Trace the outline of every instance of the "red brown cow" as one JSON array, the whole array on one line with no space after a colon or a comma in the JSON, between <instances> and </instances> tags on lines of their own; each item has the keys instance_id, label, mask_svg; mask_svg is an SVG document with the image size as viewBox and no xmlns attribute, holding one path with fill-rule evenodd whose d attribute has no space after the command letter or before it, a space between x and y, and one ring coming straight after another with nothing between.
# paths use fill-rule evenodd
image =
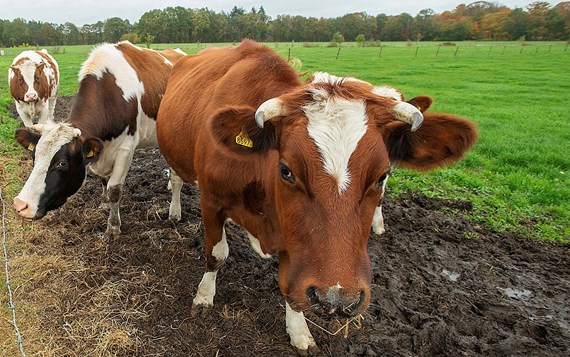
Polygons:
<instances>
[{"instance_id":1,"label":"red brown cow","mask_svg":"<svg viewBox=\"0 0 570 357\"><path fill-rule=\"evenodd\" d=\"M207 51L180 59L173 68L157 119L157 135L160 149L173 170L186 182L198 182L203 223L205 230L206 270L193 301L193 310L213 306L216 273L229 254L224 225L229 218L247 230L253 248L263 257L279 253L278 283L286 302L286 328L293 346L302 351L316 345L305 321L303 312L309 310L328 317L353 316L364 312L370 300L371 273L367 247L373 215L392 164L422 170L443 166L459 160L474 143L477 136L474 125L466 120L447 114L422 114L415 106L386 93L386 87L377 87L353 78L341 78L321 73L307 83L301 83L298 74L274 51L247 39L236 47Z\"/></svg>"},{"instance_id":2,"label":"red brown cow","mask_svg":"<svg viewBox=\"0 0 570 357\"><path fill-rule=\"evenodd\" d=\"M14 200L14 209L23 217L31 219L41 219L47 212L63 205L69 197L79 190L84 181L86 168L103 178L106 196L110 209L107 230L109 236L117 235L120 231L120 220L119 209L123 186L136 148L157 146L155 120L173 63L184 55L181 51L172 50L156 51L135 46L126 40L117 44L104 44L94 49L80 69L78 89L74 103L67 121L55 124L35 125L29 128L21 128L16 133L16 140L34 154L34 167L22 190ZM169 217L180 219L179 195L174 195Z\"/></svg>"},{"instance_id":3,"label":"red brown cow","mask_svg":"<svg viewBox=\"0 0 570 357\"><path fill-rule=\"evenodd\" d=\"M9 86L11 95L15 102L17 111L25 126L30 126L35 123L43 124L48 121L53 121L57 94L59 83L59 71L57 63L53 57L44 49L40 51L28 50L21 53L14 59L9 70Z\"/></svg>"}]
</instances>

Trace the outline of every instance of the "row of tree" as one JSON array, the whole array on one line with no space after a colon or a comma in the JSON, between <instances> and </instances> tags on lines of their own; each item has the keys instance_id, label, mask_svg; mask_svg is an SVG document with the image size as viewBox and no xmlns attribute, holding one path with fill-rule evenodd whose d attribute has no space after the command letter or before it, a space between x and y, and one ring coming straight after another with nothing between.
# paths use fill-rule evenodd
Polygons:
<instances>
[{"instance_id":1,"label":"row of tree","mask_svg":"<svg viewBox=\"0 0 570 357\"><path fill-rule=\"evenodd\" d=\"M559 3L552 8L547 2L533 2L524 9L519 8L511 9L493 2L477 1L467 5L461 4L454 9L437 14L431 9L422 10L415 17L406 13L394 16L379 14L375 16L364 13L354 13L335 18L320 18L283 15L271 20L262 7L248 11L235 6L229 13L224 12L218 13L207 8L195 9L180 7L168 7L162 10L156 9L144 13L137 23L132 24L127 20L116 17L79 27L72 23L57 24L27 20L20 18L9 21L0 19L0 47L15 46L26 44L45 46L56 45L94 44L102 42L116 42L124 38L139 43L237 42L246 37L260 41L299 42L323 42L341 38L347 41L365 40L386 41L403 41L514 40L522 39L535 40L570 40L570 1Z\"/></svg>"}]
</instances>

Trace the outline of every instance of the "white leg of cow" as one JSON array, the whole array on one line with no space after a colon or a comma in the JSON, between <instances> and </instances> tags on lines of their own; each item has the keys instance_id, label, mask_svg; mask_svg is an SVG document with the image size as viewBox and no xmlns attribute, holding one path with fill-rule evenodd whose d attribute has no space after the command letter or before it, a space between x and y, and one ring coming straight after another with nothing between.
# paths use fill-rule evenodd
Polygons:
<instances>
[{"instance_id":1,"label":"white leg of cow","mask_svg":"<svg viewBox=\"0 0 570 357\"><path fill-rule=\"evenodd\" d=\"M17 103L16 106L17 111L25 126L28 127L32 125L33 125L33 119L26 109L27 104L21 104Z\"/></svg>"},{"instance_id":2,"label":"white leg of cow","mask_svg":"<svg viewBox=\"0 0 570 357\"><path fill-rule=\"evenodd\" d=\"M200 283L195 297L193 300L192 309L196 311L196 308L207 308L213 306L213 301L216 290L216 281L217 271L219 268L227 258L229 254L229 247L227 243L225 228L222 228L222 239L212 248L212 257L216 260L213 263L214 268L205 273Z\"/></svg>"},{"instance_id":3,"label":"white leg of cow","mask_svg":"<svg viewBox=\"0 0 570 357\"><path fill-rule=\"evenodd\" d=\"M384 222L382 211L382 207L381 205L376 207L373 218L372 227L373 231L378 235L382 235L385 231Z\"/></svg>"},{"instance_id":4,"label":"white leg of cow","mask_svg":"<svg viewBox=\"0 0 570 357\"><path fill-rule=\"evenodd\" d=\"M47 121L52 122L54 122L55 121L54 114L56 102L57 98L55 97L53 98L49 98L48 101L48 112Z\"/></svg>"},{"instance_id":5,"label":"white leg of cow","mask_svg":"<svg viewBox=\"0 0 570 357\"><path fill-rule=\"evenodd\" d=\"M296 348L302 352L307 350L312 347L316 347L316 344L312 335L310 332L303 314L302 312L297 312L292 309L288 303L286 303L286 330L289 335L291 339L291 344Z\"/></svg>"},{"instance_id":6,"label":"white leg of cow","mask_svg":"<svg viewBox=\"0 0 570 357\"><path fill-rule=\"evenodd\" d=\"M246 231L248 237L251 245L255 252L257 252L261 257L266 259L271 258L271 255L269 254L264 253L261 247L260 241L250 233L251 232Z\"/></svg>"},{"instance_id":7,"label":"white leg of cow","mask_svg":"<svg viewBox=\"0 0 570 357\"><path fill-rule=\"evenodd\" d=\"M121 149L117 152L113 166L113 169L107 185L107 195L109 206L109 215L106 233L108 236L112 237L120 234L120 227L121 223L119 210L120 206L120 201L125 180L133 158L134 150L134 145L132 149Z\"/></svg>"},{"instance_id":8,"label":"white leg of cow","mask_svg":"<svg viewBox=\"0 0 570 357\"><path fill-rule=\"evenodd\" d=\"M183 180L173 171L175 170L170 170L169 188L172 192L172 196L169 211L169 219L179 221L181 220L181 191L183 184Z\"/></svg>"}]
</instances>

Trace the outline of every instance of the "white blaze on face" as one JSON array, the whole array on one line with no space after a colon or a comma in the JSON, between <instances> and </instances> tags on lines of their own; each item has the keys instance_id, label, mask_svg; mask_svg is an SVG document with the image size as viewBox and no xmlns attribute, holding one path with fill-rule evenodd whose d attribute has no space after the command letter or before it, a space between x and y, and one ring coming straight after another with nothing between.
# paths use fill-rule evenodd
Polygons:
<instances>
[{"instance_id":1,"label":"white blaze on face","mask_svg":"<svg viewBox=\"0 0 570 357\"><path fill-rule=\"evenodd\" d=\"M348 163L360 140L366 132L368 120L366 113L365 103L361 101L348 100L340 98L331 98L328 92L323 89L312 89L314 101L303 107L304 112L308 119L307 129L309 136L313 139L321 154L324 165L324 170L335 178L338 184L339 194L345 192L352 178L348 168Z\"/></svg>"},{"instance_id":2,"label":"white blaze on face","mask_svg":"<svg viewBox=\"0 0 570 357\"><path fill-rule=\"evenodd\" d=\"M141 98L144 93L144 84L139 80L135 70L131 66L122 53L115 45L105 44L94 49L87 60L83 63L79 73L79 81L83 80L88 75L93 75L100 80L107 71L115 76L117 86L123 91L123 98L127 101L133 98Z\"/></svg>"},{"instance_id":3,"label":"white blaze on face","mask_svg":"<svg viewBox=\"0 0 570 357\"><path fill-rule=\"evenodd\" d=\"M33 170L30 175L21 191L16 198L28 203L30 218L35 216L38 208L40 196L45 190L45 180L51 161L56 153L66 144L70 142L81 134L80 130L66 123L61 123L57 124L43 124L42 135L35 148L35 157Z\"/></svg>"}]
</instances>

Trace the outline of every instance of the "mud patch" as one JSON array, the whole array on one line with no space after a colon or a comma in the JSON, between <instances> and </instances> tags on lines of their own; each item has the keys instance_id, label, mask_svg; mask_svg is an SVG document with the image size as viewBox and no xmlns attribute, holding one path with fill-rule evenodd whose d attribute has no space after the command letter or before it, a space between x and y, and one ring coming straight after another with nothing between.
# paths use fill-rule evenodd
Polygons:
<instances>
[{"instance_id":1,"label":"mud patch","mask_svg":"<svg viewBox=\"0 0 570 357\"><path fill-rule=\"evenodd\" d=\"M34 225L34 230L25 236L31 247L28 253L44 273L27 282L21 297L43 310L41 329L50 338L45 347L57 355L182 356L295 356L285 330L285 307L277 283L277 259L260 259L251 249L243 230L232 224L227 229L231 255L219 273L214 308L203 316L190 317L192 299L205 267L198 192L188 185L183 188L183 213L181 223L167 220L170 194L167 188L166 164L156 148L137 151L121 203L122 235L110 243L104 236L108 211L101 203L102 188L98 177L89 177L85 186L65 205ZM382 237L371 234L369 247L373 278L371 304L360 322L354 321L344 328L345 321L329 322L309 316L329 333L311 324L310 328L320 348L317 356L565 356L570 346L570 253L568 245L544 244L521 236L494 232L460 217L472 208L470 202L433 199L412 192L396 198L387 194L384 206L386 232ZM59 107L69 99L58 99Z\"/></svg>"}]
</instances>

